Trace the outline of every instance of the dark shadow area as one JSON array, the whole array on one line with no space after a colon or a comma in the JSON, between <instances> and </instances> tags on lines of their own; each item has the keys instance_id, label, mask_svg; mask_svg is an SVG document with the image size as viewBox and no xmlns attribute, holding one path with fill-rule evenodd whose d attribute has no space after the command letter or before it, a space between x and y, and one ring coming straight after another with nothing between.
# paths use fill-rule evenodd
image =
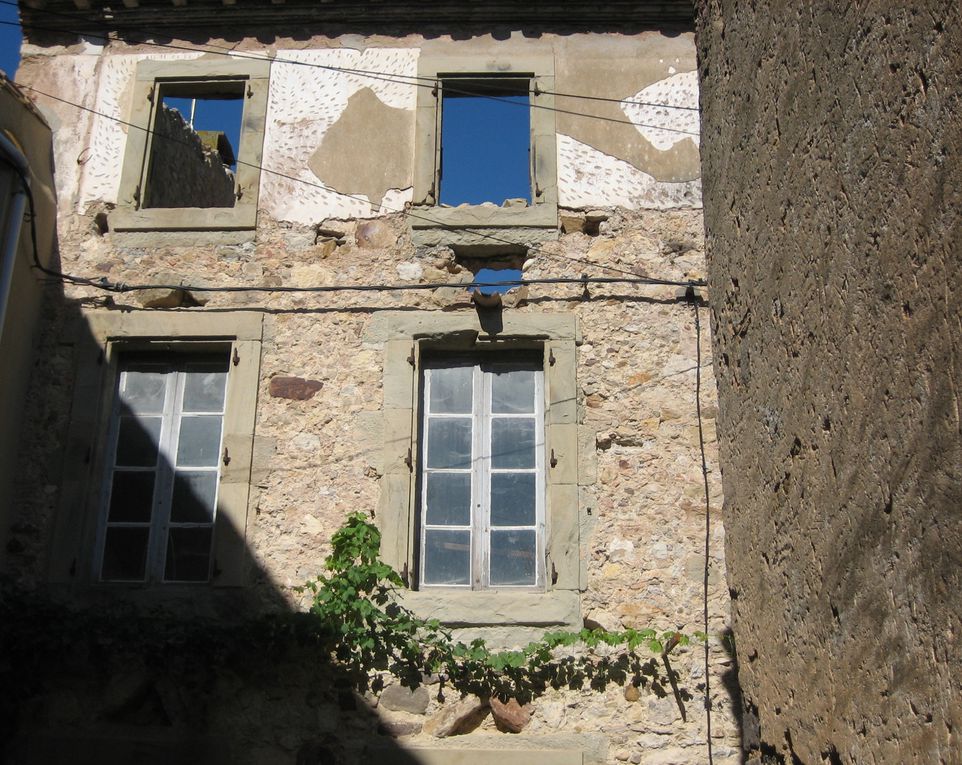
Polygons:
<instances>
[{"instance_id":1,"label":"dark shadow area","mask_svg":"<svg viewBox=\"0 0 962 765\"><path fill-rule=\"evenodd\" d=\"M197 44L210 42L212 30L221 40L236 41L252 36L261 44L272 45L283 39L306 40L317 33L332 38L347 34L380 35L399 38L414 34L430 40L448 36L457 41L490 34L495 40L505 40L516 30L529 39L547 34L571 35L588 32L608 32L626 35L655 30L671 37L694 30L694 4L689 0L667 0L652 4L615 0L602 6L577 4L466 4L453 2L425 3L333 0L319 4L301 0L286 3L281 10L267 2L244 4L242 22L230 24L231 8L215 0L201 0L179 8L176 13L165 13L161 0L151 0L127 7L106 6L98 2L82 11L70 0L55 0L41 8L23 7L23 25L36 24L50 31L30 33L32 39L48 38L49 43L65 37L59 30L81 30L91 33L115 30L135 40L149 38L162 43L185 40Z\"/></svg>"},{"instance_id":2,"label":"dark shadow area","mask_svg":"<svg viewBox=\"0 0 962 765\"><path fill-rule=\"evenodd\" d=\"M720 642L730 660L729 668L721 675L721 683L729 697L732 711L735 719L739 740L742 744L742 763L746 762L746 741L744 723L745 710L743 706L744 702L738 675L739 667L734 632L729 626L720 634Z\"/></svg>"},{"instance_id":3,"label":"dark shadow area","mask_svg":"<svg viewBox=\"0 0 962 765\"><path fill-rule=\"evenodd\" d=\"M66 509L77 517L67 527L85 530L70 541L77 557L64 566L69 583L44 585L43 557L51 553L49 534L36 533L36 545L11 545L2 551L5 575L0 584L0 761L14 765L68 762L91 765L141 763L351 765L381 760L406 765L416 762L396 742L397 729L379 715L356 689L364 684L332 661L328 638L337 628L296 610L247 549L243 533L228 523L215 521L209 556L203 515L213 499L201 482L177 478L185 464L175 465L165 456L144 456L156 439L156 428L132 416L129 400L115 413L114 426L91 430L81 457L91 489L78 496L103 496L101 502L79 501ZM37 359L53 348L75 364L68 380L53 377L41 360L31 382L45 395L31 399L28 413L53 424L58 408L68 421L83 413L64 411L73 394L78 357L101 352L74 303L57 286L46 289L43 333ZM14 520L35 514L44 495L37 486L59 482L58 491L69 491L65 476L47 475L33 457L42 444L62 461L64 452L78 449L61 425L55 430L32 429L26 433ZM146 581L102 582L103 528L109 514L119 529L150 528L150 535L166 534L179 524L181 541L155 539L141 550L142 539L114 539L110 551L115 578ZM131 482L112 499L101 488L119 472L156 476ZM174 451L176 463L213 462L200 446L193 456ZM224 555L234 558L230 568L241 571L240 581L223 583ZM112 455L120 432L128 455L118 462ZM145 486L150 482L169 487L166 501ZM102 360L102 385L116 385ZM183 547L185 528L203 531ZM95 410L101 405L96 394L80 405ZM166 502L166 519L148 517ZM208 581L162 583L165 578L204 580ZM181 574L169 565L175 557Z\"/></svg>"}]
</instances>

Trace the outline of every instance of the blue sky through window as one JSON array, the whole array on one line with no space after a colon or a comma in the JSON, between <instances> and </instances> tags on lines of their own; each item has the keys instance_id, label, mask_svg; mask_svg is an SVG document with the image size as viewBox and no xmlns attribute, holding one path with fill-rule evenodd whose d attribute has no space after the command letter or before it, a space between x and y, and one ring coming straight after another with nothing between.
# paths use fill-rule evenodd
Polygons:
<instances>
[{"instance_id":1,"label":"blue sky through window","mask_svg":"<svg viewBox=\"0 0 962 765\"><path fill-rule=\"evenodd\" d=\"M503 268L499 269L489 268L481 268L476 272L474 282L476 284L488 283L511 282L520 280L522 277L522 273L520 269L512 268ZM478 290L484 295L490 295L498 293L505 293L510 290L517 288L518 284L508 284L503 286L498 286L478 287Z\"/></svg>"},{"instance_id":2,"label":"blue sky through window","mask_svg":"<svg viewBox=\"0 0 962 765\"><path fill-rule=\"evenodd\" d=\"M227 136L235 156L239 154L240 132L243 109L243 97L239 95L231 98L197 98L195 101L193 130L212 130L224 132ZM186 121L190 122L192 98L186 97L163 96L163 103L178 110ZM236 170L236 163L230 167Z\"/></svg>"},{"instance_id":3,"label":"blue sky through window","mask_svg":"<svg viewBox=\"0 0 962 765\"><path fill-rule=\"evenodd\" d=\"M492 202L499 205L507 199L522 198L531 203L530 162L530 111L526 80L493 79L487 89L477 80L444 79L442 87L440 204L452 205ZM450 92L455 89L466 93Z\"/></svg>"},{"instance_id":4,"label":"blue sky through window","mask_svg":"<svg viewBox=\"0 0 962 765\"><path fill-rule=\"evenodd\" d=\"M7 22L17 22L15 26L8 23L0 24L0 70L4 71L9 79L13 79L19 63L22 36L19 24L18 11L16 6L0 6L0 21Z\"/></svg>"}]
</instances>

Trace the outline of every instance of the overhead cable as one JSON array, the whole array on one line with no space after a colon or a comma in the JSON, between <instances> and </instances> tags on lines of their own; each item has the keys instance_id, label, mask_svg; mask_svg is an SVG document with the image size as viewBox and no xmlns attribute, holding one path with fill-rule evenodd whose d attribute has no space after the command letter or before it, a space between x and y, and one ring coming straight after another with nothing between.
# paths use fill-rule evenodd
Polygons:
<instances>
[{"instance_id":1,"label":"overhead cable","mask_svg":"<svg viewBox=\"0 0 962 765\"><path fill-rule=\"evenodd\" d=\"M237 160L237 164L252 168L293 182L298 183L370 205L380 212L399 214L449 230L467 232L489 241L512 247L524 247L528 251L558 260L565 261L635 277L633 272L613 266L551 252L533 245L519 243L476 228L448 224L421 213L413 212L409 209L398 209L373 202L366 198L337 190L320 183L300 178L256 164ZM158 133L149 128L139 125L54 95L25 84L18 83L18 87L98 116L170 141L187 145L186 141Z\"/></svg>"}]
</instances>

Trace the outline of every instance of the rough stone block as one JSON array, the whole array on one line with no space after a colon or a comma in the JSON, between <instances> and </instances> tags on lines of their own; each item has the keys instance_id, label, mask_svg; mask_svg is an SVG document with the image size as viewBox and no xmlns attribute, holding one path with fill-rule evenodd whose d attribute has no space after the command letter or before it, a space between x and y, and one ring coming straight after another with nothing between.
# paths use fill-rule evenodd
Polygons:
<instances>
[{"instance_id":1,"label":"rough stone block","mask_svg":"<svg viewBox=\"0 0 962 765\"><path fill-rule=\"evenodd\" d=\"M270 379L269 392L272 397L296 400L309 400L324 386L320 381L288 376L276 376Z\"/></svg>"},{"instance_id":2,"label":"rough stone block","mask_svg":"<svg viewBox=\"0 0 962 765\"><path fill-rule=\"evenodd\" d=\"M391 685L382 692L379 701L379 707L394 711L400 711L415 714L425 714L431 698L426 688L422 686L412 689L399 685Z\"/></svg>"}]
</instances>

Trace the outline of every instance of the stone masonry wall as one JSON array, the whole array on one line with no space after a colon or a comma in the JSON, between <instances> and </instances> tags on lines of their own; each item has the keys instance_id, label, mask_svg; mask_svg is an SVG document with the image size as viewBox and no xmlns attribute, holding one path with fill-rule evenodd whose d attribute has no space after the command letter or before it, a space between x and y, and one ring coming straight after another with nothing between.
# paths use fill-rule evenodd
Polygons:
<instances>
[{"instance_id":1,"label":"stone masonry wall","mask_svg":"<svg viewBox=\"0 0 962 765\"><path fill-rule=\"evenodd\" d=\"M234 202L234 176L225 166L217 153L205 148L196 132L190 128L178 111L161 104L154 129L156 133L151 144L149 168L145 192L146 207L232 207Z\"/></svg>"},{"instance_id":2,"label":"stone masonry wall","mask_svg":"<svg viewBox=\"0 0 962 765\"><path fill-rule=\"evenodd\" d=\"M199 332L207 315L244 310L264 316L251 491L245 540L257 581L244 591L246 607L303 608L305 596L292 589L320 571L332 534L352 511L374 511L384 489L382 409L386 345L369 332L383 310L476 316L466 290L346 293L192 293L193 299L153 292L106 296L94 289L73 286L50 291L47 328L28 417L43 424L26 444L18 513L32 519L31 531L5 563L27 584L42 582L50 564L50 534L67 491L59 482L64 446L48 434L66 432L87 310L114 310L132 316L175 312L196 318ZM611 628L701 629L706 525L695 403L696 338L693 309L672 286L576 285L529 286L506 296L504 313L516 317L564 313L578 320L577 383L580 556L584 567L583 623ZM113 686L77 681L66 704L53 692L40 696L20 743L76 735L103 741L120 730L129 739L228 741L233 762L314 762L305 751L328 738L348 762L370 762L377 741L405 747L487 750L581 750L587 763L702 764L706 758L703 654L698 643L671 654L680 694L620 688L551 691L533 702L532 718L519 735L499 731L483 701L463 726L445 726L461 701L417 693L413 699L396 687L356 701L358 711L345 721L343 693L276 657L252 657L247 669L265 676L247 686L227 671L214 675L201 693L130 667L109 667ZM315 184L303 187L275 178L262 194L256 233L242 237L116 233L96 224L110 208L117 171L103 156L95 158L62 189L59 230L64 271L102 275L115 282L302 287L336 284L470 283L472 274L448 247L414 247L404 214L375 215L372 205L318 190L309 160L358 87L351 84L327 93L334 102L327 112L305 114L299 127L292 106L301 97L292 74L273 80L263 164ZM702 276L703 244L698 178L660 181L625 160L582 147L585 175L567 170L569 201L557 239L529 251L521 266L529 278L630 274L683 280ZM710 675L715 763L739 762L733 656L719 636L728 626L722 524L714 517L709 529ZM37 48L21 69L24 80L41 83L69 72L100 71L102 108L119 111L136 61L149 51L123 49L51 55ZM653 57L625 97L675 75L676 56L693 65L691 38L666 39L648 33L629 42L639 49L651 38ZM712 507L722 502L715 460L713 373L702 311L702 396ZM637 141L669 175L672 161L690 162L693 142L649 141L630 124L607 136L608 145ZM102 139L106 158L118 145L101 119L62 134L56 156L67 166L89 141ZM357 63L356 39L319 41L302 58ZM216 589L193 589L187 611L236 609L237 600ZM80 585L66 588L80 602L135 601L138 597ZM368 68L393 60L412 72L418 48L383 54L373 39ZM73 100L93 97L78 79L63 77ZM76 116L65 104L43 103L61 124ZM412 108L408 98L390 92L384 99L394 110ZM95 518L100 509L78 503L67 510ZM386 192L396 203L411 193L404 188ZM358 153L358 162L368 174L373 158ZM291 141L270 138L283 127ZM602 206L607 189L622 190ZM688 77L677 90L692 95ZM91 432L90 449L103 448ZM139 711L146 697L153 711ZM255 49L249 38L238 49Z\"/></svg>"},{"instance_id":3,"label":"stone masonry wall","mask_svg":"<svg viewBox=\"0 0 962 765\"><path fill-rule=\"evenodd\" d=\"M720 456L724 478L728 570L746 711L746 741L764 761L817 763L958 763L962 722L962 489L959 381L962 377L962 314L959 307L962 125L957 81L962 61L962 22L958 5L935 2L838 4L810 2L733 4L703 1L699 17L705 207L719 405Z\"/></svg>"}]
</instances>

